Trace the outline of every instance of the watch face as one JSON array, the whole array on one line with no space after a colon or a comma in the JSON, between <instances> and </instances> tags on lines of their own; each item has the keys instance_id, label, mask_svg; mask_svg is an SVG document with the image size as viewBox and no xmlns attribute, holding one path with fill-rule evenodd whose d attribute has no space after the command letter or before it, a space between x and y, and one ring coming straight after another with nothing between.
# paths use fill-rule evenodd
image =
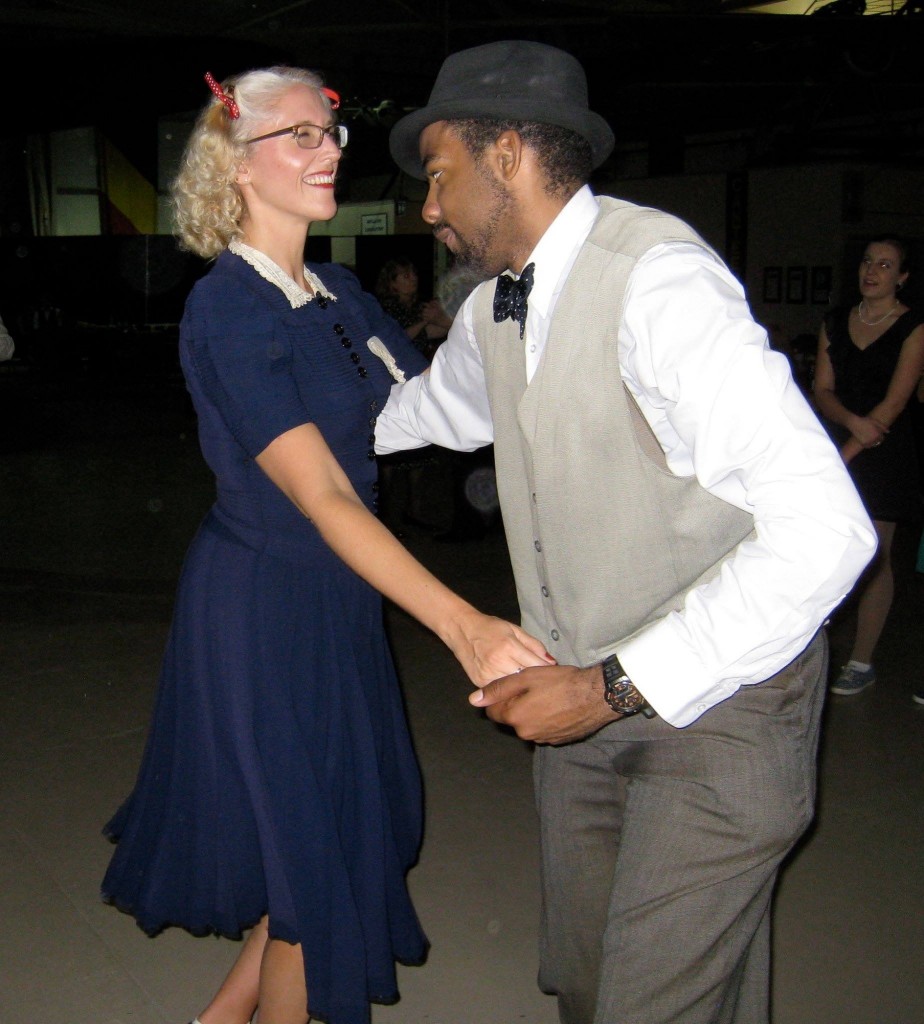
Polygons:
<instances>
[{"instance_id":1,"label":"watch face","mask_svg":"<svg viewBox=\"0 0 924 1024\"><path fill-rule=\"evenodd\" d=\"M645 698L634 685L614 655L603 661L604 698L611 709L621 715L631 715L647 707L647 703Z\"/></svg>"},{"instance_id":2,"label":"watch face","mask_svg":"<svg viewBox=\"0 0 924 1024\"><path fill-rule=\"evenodd\" d=\"M645 703L645 699L635 686L630 683L626 682L619 687L614 695L614 703L625 712L631 712L639 710Z\"/></svg>"}]
</instances>

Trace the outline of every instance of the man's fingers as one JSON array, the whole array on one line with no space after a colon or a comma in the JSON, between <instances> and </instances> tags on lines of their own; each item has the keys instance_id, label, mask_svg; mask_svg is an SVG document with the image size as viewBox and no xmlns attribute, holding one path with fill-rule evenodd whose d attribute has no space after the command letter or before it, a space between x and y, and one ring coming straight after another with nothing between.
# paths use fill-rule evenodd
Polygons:
<instances>
[{"instance_id":1,"label":"man's fingers","mask_svg":"<svg viewBox=\"0 0 924 1024\"><path fill-rule=\"evenodd\" d=\"M469 702L473 705L479 707L486 707L495 703L497 699L496 694L498 681L493 681L480 688L478 688L469 695Z\"/></svg>"},{"instance_id":2,"label":"man's fingers","mask_svg":"<svg viewBox=\"0 0 924 1024\"><path fill-rule=\"evenodd\" d=\"M474 691L469 696L469 702L476 707L485 708L509 699L516 695L516 683L517 673L493 681Z\"/></svg>"}]
</instances>

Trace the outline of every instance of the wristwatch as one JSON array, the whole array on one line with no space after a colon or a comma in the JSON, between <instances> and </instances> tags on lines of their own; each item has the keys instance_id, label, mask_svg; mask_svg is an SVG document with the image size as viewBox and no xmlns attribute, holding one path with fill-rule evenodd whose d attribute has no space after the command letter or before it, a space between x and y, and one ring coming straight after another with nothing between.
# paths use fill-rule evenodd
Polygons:
<instances>
[{"instance_id":1,"label":"wristwatch","mask_svg":"<svg viewBox=\"0 0 924 1024\"><path fill-rule=\"evenodd\" d=\"M615 654L606 658L602 663L604 687L604 698L611 709L624 717L633 715L640 712L647 718L656 717L656 713L629 678Z\"/></svg>"}]
</instances>

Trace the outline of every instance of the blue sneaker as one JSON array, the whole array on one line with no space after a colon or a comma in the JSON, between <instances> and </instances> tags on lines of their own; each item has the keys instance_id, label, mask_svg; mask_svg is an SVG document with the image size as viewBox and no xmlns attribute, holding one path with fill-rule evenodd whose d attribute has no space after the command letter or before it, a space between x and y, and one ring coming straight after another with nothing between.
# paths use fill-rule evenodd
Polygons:
<instances>
[{"instance_id":1,"label":"blue sneaker","mask_svg":"<svg viewBox=\"0 0 924 1024\"><path fill-rule=\"evenodd\" d=\"M871 665L868 669L861 669L849 663L842 668L837 680L830 686L830 692L839 695L856 695L875 683L876 679L875 670Z\"/></svg>"}]
</instances>

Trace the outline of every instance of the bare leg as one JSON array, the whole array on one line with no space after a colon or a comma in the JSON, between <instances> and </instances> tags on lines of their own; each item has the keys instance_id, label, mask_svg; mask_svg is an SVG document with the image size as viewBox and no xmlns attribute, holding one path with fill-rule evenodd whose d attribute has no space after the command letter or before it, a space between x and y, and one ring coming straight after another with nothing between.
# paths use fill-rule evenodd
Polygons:
<instances>
[{"instance_id":1,"label":"bare leg","mask_svg":"<svg viewBox=\"0 0 924 1024\"><path fill-rule=\"evenodd\" d=\"M276 940L268 940L267 920L264 916L248 937L240 954L212 1001L198 1017L202 1024L249 1024L259 1004L261 1024L304 1024L308 1021L307 998L301 947Z\"/></svg>"},{"instance_id":2,"label":"bare leg","mask_svg":"<svg viewBox=\"0 0 924 1024\"><path fill-rule=\"evenodd\" d=\"M891 549L895 531L895 523L873 521L879 538L879 546L876 557L864 582L857 613L857 629L853 649L849 659L866 664L871 664L873 652L884 628L894 596L894 581L891 560Z\"/></svg>"},{"instance_id":3,"label":"bare leg","mask_svg":"<svg viewBox=\"0 0 924 1024\"><path fill-rule=\"evenodd\" d=\"M261 966L267 941L267 920L264 916L253 929L245 942L242 950L218 991L208 1006L198 1017L202 1024L249 1024L256 1009L260 990Z\"/></svg>"},{"instance_id":4,"label":"bare leg","mask_svg":"<svg viewBox=\"0 0 924 1024\"><path fill-rule=\"evenodd\" d=\"M270 939L265 946L260 974L259 1001L259 1024L306 1024L309 1019L307 1011L307 995L301 945L293 945L280 940Z\"/></svg>"}]
</instances>

